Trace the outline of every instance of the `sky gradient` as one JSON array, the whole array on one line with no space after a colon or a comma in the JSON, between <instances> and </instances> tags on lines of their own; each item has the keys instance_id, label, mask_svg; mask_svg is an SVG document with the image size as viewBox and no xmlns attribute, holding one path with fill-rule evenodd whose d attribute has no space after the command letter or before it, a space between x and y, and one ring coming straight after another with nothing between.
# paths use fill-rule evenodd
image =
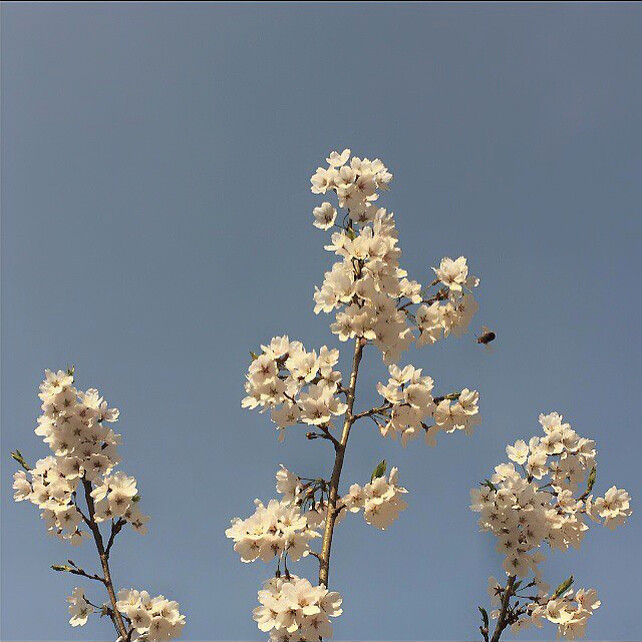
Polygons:
<instances>
[{"instance_id":1,"label":"sky gradient","mask_svg":"<svg viewBox=\"0 0 642 642\"><path fill-rule=\"evenodd\" d=\"M12 503L10 451L17 447L32 461L47 453L33 429L39 410L37 387L44 369L75 363L79 387L98 387L121 412L123 470L138 477L143 511L152 516L149 535L122 534L112 554L116 585L141 588L178 600L188 619L184 639L263 639L251 617L259 584L273 572L272 564L242 565L223 534L231 517L251 514L253 498L270 499L279 462L310 475L330 474L331 452L325 443L308 442L293 430L281 445L268 418L239 408L248 353L277 333L300 339L309 347L335 344L326 317L312 314L312 292L332 263L310 213L321 200L309 192L309 177L331 150L350 146L356 155L382 158L396 177L384 204L397 214L404 265L413 277L425 281L442 256L464 254L481 281L475 330L485 323L498 332L495 353L481 351L471 335L405 354L403 360L424 368L444 391L466 386L480 390L483 422L473 437L442 435L435 450L417 440L405 449L363 425L350 436L343 482L365 481L381 457L399 466L410 506L385 534L351 518L335 534L330 583L343 594L345 613L335 622L336 639L477 639L477 604L486 604L486 579L501 569L491 534L478 534L467 491L505 458L504 445L538 432L537 414L558 409L581 435L596 438L599 454L598 492L616 484L632 492L634 516L616 532L594 527L579 552L552 555L545 568L552 584L574 573L579 586L597 586L603 605L589 624L588 639L631 640L640 636L637 600L641 564L639 391L640 319L639 275L642 150L642 14L640 5L413 5L11 4L2 6L2 640L108 639L112 632L104 620L73 630L67 623L65 596L80 582L47 569L69 557L93 569L95 553L89 544L78 550L47 536L35 507ZM356 405L362 409L377 400L375 385L386 373L373 351L365 360ZM314 576L313 559L297 565L299 573ZM550 626L521 637L551 638Z\"/></svg>"}]
</instances>

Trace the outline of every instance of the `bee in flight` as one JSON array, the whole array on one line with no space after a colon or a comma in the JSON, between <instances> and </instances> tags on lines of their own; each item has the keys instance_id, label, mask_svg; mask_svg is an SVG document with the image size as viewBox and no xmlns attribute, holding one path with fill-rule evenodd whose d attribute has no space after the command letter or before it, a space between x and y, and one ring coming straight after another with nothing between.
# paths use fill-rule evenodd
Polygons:
<instances>
[{"instance_id":1,"label":"bee in flight","mask_svg":"<svg viewBox=\"0 0 642 642\"><path fill-rule=\"evenodd\" d=\"M491 343L495 340L496 336L495 332L489 329L487 326L483 326L481 330L481 334L477 336L477 343L484 346L488 350L492 349Z\"/></svg>"}]
</instances>

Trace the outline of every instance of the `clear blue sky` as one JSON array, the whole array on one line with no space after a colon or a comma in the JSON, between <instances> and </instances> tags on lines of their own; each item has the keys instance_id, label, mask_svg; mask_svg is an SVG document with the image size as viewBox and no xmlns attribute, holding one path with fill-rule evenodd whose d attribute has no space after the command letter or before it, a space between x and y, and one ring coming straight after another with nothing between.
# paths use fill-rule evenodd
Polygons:
<instances>
[{"instance_id":1,"label":"clear blue sky","mask_svg":"<svg viewBox=\"0 0 642 642\"><path fill-rule=\"evenodd\" d=\"M616 483L632 491L636 513L626 527L614 532L593 528L580 552L554 556L546 570L552 584L573 572L580 586L597 586L604 604L590 624L589 638L623 640L639 637L640 517L640 322L639 270L642 151L642 14L640 5L407 5L13 4L2 7L3 173L2 214L2 639L105 639L112 634L104 620L73 631L67 624L65 596L77 582L47 569L70 556L90 566L94 553L88 545L79 551L46 536L35 509L11 501L9 451L19 446L31 460L46 453L33 431L38 411L37 386L44 369L76 364L79 386L98 386L121 411L124 470L137 476L151 524L149 536L123 535L113 553L116 584L144 588L178 599L187 615L186 639L263 639L251 618L259 583L273 572L272 565L242 565L223 534L231 516L250 514L254 497L271 498L278 462L314 475L330 472L330 449L293 434L280 445L267 418L240 409L248 351L278 332L302 339L310 348L333 341L327 319L312 313L312 292L332 260L322 249L325 235L311 226L311 210L320 201L309 192L309 176L330 150L350 146L356 154L383 158L396 177L385 203L397 213L406 268L421 280L442 256L465 254L482 280L477 328L486 323L498 332L496 352L488 356L470 336L406 355L447 391L463 384L480 390L483 423L474 436L442 438L436 450L417 441L405 450L365 426L352 434L344 481L363 481L382 456L400 468L411 506L386 534L355 518L338 529L330 583L345 595L345 613L336 624L337 639L477 639L478 604L486 601L486 577L500 570L491 535L477 533L476 516L468 511L468 490L503 458L506 443L535 434L539 411L560 410L580 433L598 440L600 490ZM358 392L362 406L376 400L374 385L384 374L380 360L370 358ZM551 627L525 636L540 639L555 634ZM313 576L312 559L297 568Z\"/></svg>"}]
</instances>

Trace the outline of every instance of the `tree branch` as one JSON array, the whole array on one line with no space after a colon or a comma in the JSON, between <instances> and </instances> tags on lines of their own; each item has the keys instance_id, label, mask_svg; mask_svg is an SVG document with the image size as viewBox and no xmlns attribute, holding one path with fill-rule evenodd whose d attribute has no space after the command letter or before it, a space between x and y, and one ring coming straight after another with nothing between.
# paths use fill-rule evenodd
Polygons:
<instances>
[{"instance_id":1,"label":"tree branch","mask_svg":"<svg viewBox=\"0 0 642 642\"><path fill-rule=\"evenodd\" d=\"M121 614L118 610L116 604L117 601L111 577L108 561L109 556L105 549L104 544L100 530L95 520L95 509L93 497L91 495L92 488L90 481L83 477L82 481L88 512L88 518L87 522L93 536L102 566L104 581L110 600L112 608L112 612L111 617L117 632L122 640L127 640L128 632Z\"/></svg>"},{"instance_id":2,"label":"tree branch","mask_svg":"<svg viewBox=\"0 0 642 642\"><path fill-rule=\"evenodd\" d=\"M68 572L68 573L84 577L104 584L105 582L104 578L99 576L96 574L90 574L85 571L81 568L77 567L71 560L67 560L71 566L63 565L59 565L55 564L51 566L51 569L58 572Z\"/></svg>"},{"instance_id":3,"label":"tree branch","mask_svg":"<svg viewBox=\"0 0 642 642\"><path fill-rule=\"evenodd\" d=\"M371 410L361 412L352 416L355 421L362 418L371 416L376 414L380 414L392 408L392 404L390 402L386 402L380 406L370 409Z\"/></svg>"},{"instance_id":4,"label":"tree branch","mask_svg":"<svg viewBox=\"0 0 642 642\"><path fill-rule=\"evenodd\" d=\"M358 372L365 344L361 338L357 336L355 343L350 380L346 401L347 407L341 440L335 447L335 459L330 484L326 521L320 558L319 584L328 587L328 581L332 538L337 515L336 509L338 497L338 488L347 444L351 428L356 418L352 414L354 403Z\"/></svg>"},{"instance_id":5,"label":"tree branch","mask_svg":"<svg viewBox=\"0 0 642 642\"><path fill-rule=\"evenodd\" d=\"M506 585L502 599L500 612L491 641L492 642L499 642L501 635L507 626L508 624L507 615L510 604L510 600L513 594L513 588L516 580L516 576L510 576Z\"/></svg>"}]
</instances>

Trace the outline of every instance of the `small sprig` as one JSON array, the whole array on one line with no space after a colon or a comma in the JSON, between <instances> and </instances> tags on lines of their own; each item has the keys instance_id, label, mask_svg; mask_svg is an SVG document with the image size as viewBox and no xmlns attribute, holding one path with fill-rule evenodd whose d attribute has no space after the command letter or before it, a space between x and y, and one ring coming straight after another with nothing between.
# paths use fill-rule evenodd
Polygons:
<instances>
[{"instance_id":1,"label":"small sprig","mask_svg":"<svg viewBox=\"0 0 642 642\"><path fill-rule=\"evenodd\" d=\"M29 472L31 469L21 452L18 450L14 450L11 454L12 459L16 461L25 471Z\"/></svg>"}]
</instances>

